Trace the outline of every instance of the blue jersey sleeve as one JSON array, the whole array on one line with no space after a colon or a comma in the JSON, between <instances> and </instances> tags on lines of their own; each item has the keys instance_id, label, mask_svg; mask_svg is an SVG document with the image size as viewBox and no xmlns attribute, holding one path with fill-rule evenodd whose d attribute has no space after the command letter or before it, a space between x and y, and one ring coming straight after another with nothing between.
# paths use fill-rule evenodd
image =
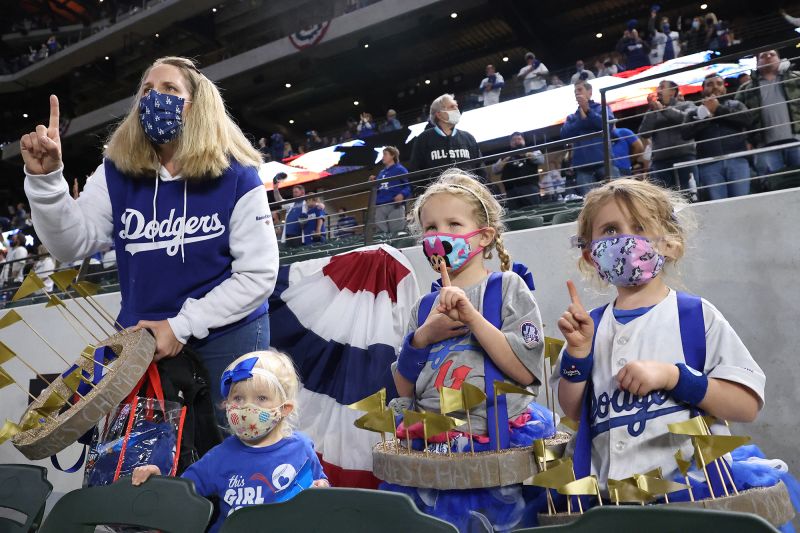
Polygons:
<instances>
[{"instance_id":1,"label":"blue jersey sleeve","mask_svg":"<svg viewBox=\"0 0 800 533\"><path fill-rule=\"evenodd\" d=\"M322 466L316 453L313 442L309 439L306 439L306 448L308 459L311 463L312 470L313 474L313 479L316 480L323 479L328 480L327 476L324 472Z\"/></svg>"}]
</instances>

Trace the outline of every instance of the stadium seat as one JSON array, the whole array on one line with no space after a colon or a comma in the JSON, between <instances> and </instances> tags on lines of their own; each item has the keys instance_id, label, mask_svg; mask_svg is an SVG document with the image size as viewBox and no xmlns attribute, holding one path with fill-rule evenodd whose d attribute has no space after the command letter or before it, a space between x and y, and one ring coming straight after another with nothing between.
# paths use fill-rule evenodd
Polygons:
<instances>
[{"instance_id":1,"label":"stadium seat","mask_svg":"<svg viewBox=\"0 0 800 533\"><path fill-rule=\"evenodd\" d=\"M509 231L515 231L525 229L536 228L544 225L544 216L533 215L522 218L515 218L504 221Z\"/></svg>"},{"instance_id":2,"label":"stadium seat","mask_svg":"<svg viewBox=\"0 0 800 533\"><path fill-rule=\"evenodd\" d=\"M559 212L554 215L552 220L551 225L561 224L576 221L581 210L579 209L574 209L572 210Z\"/></svg>"},{"instance_id":3,"label":"stadium seat","mask_svg":"<svg viewBox=\"0 0 800 533\"><path fill-rule=\"evenodd\" d=\"M384 533L424 532L429 533L456 533L455 526L420 512L408 496L396 493L363 489L331 488L305 490L292 499L283 503L253 506L240 509L228 516L221 529L221 533L250 533L256 531L283 531L295 533L371 533L377 531Z\"/></svg>"},{"instance_id":4,"label":"stadium seat","mask_svg":"<svg viewBox=\"0 0 800 533\"><path fill-rule=\"evenodd\" d=\"M728 533L777 533L777 530L762 518L752 514L700 509L685 508L672 506L613 506L607 505L603 507L595 507L573 522L567 525L549 526L514 530L514 533L561 533L611 531L622 532L645 531L649 533L673 533L683 531L724 531Z\"/></svg>"},{"instance_id":5,"label":"stadium seat","mask_svg":"<svg viewBox=\"0 0 800 533\"><path fill-rule=\"evenodd\" d=\"M40 532L45 533L85 533L94 531L96 525L127 525L160 530L167 533L193 533L204 531L211 516L213 507L210 501L196 494L192 480L159 476L153 476L142 486L133 486L129 477L123 478L111 485L78 489L67 494L58 501L48 516Z\"/></svg>"},{"instance_id":6,"label":"stadium seat","mask_svg":"<svg viewBox=\"0 0 800 533\"><path fill-rule=\"evenodd\" d=\"M47 471L44 467L20 464L2 464L0 468L0 533L24 533L38 529L44 509L47 497L52 493L52 485L47 479Z\"/></svg>"}]
</instances>

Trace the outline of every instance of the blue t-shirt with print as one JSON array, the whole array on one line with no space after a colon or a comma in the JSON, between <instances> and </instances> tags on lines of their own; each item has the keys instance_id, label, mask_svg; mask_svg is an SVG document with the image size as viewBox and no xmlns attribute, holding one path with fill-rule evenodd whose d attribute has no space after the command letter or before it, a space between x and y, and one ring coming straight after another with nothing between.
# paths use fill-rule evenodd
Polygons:
<instances>
[{"instance_id":1,"label":"blue t-shirt with print","mask_svg":"<svg viewBox=\"0 0 800 533\"><path fill-rule=\"evenodd\" d=\"M312 240L316 236L317 230L317 224L319 219L322 219L322 224L320 232L321 238L321 242L325 242L325 221L326 211L321 207L316 205L313 207L308 207L306 215L307 219L303 226L304 244L309 244L316 241Z\"/></svg>"},{"instance_id":2,"label":"blue t-shirt with print","mask_svg":"<svg viewBox=\"0 0 800 533\"><path fill-rule=\"evenodd\" d=\"M284 489L290 489L293 481L306 462L310 462L313 480L326 479L312 442L305 434L295 432L272 445L263 447L249 447L234 436L230 436L203 456L199 461L193 464L183 473L181 477L193 480L198 494L206 497L215 496L219 498L220 512L218 520L209 528L210 533L217 532L228 515L239 508L252 505L273 503L280 500Z\"/></svg>"}]
</instances>

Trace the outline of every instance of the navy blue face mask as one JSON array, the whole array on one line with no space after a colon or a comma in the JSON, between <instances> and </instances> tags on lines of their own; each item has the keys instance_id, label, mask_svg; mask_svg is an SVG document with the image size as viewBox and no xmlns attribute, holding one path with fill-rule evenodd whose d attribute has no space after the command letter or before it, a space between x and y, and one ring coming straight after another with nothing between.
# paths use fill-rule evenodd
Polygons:
<instances>
[{"instance_id":1,"label":"navy blue face mask","mask_svg":"<svg viewBox=\"0 0 800 533\"><path fill-rule=\"evenodd\" d=\"M140 98L139 107L139 116L141 125L147 137L156 144L165 144L175 139L181 131L182 123L182 118L185 102L184 98L173 95L160 93L154 89L150 89L147 93Z\"/></svg>"}]
</instances>

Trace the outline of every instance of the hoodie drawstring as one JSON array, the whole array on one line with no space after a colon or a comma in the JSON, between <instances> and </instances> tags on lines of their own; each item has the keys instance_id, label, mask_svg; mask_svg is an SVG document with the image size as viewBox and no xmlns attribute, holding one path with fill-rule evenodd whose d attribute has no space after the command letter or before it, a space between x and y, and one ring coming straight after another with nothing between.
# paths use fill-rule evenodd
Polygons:
<instances>
[{"instance_id":1,"label":"hoodie drawstring","mask_svg":"<svg viewBox=\"0 0 800 533\"><path fill-rule=\"evenodd\" d=\"M158 226L157 213L157 197L159 185L160 178L159 174L159 170L156 170L155 179L155 187L153 199L153 218L152 220L155 226L152 237L152 242L155 242L155 238L157 231Z\"/></svg>"},{"instance_id":2,"label":"hoodie drawstring","mask_svg":"<svg viewBox=\"0 0 800 533\"><path fill-rule=\"evenodd\" d=\"M183 222L181 225L181 253L182 263L186 262L185 261L184 252L184 248L185 228L187 216L187 197L188 181L184 178L184 184L183 207Z\"/></svg>"}]
</instances>

